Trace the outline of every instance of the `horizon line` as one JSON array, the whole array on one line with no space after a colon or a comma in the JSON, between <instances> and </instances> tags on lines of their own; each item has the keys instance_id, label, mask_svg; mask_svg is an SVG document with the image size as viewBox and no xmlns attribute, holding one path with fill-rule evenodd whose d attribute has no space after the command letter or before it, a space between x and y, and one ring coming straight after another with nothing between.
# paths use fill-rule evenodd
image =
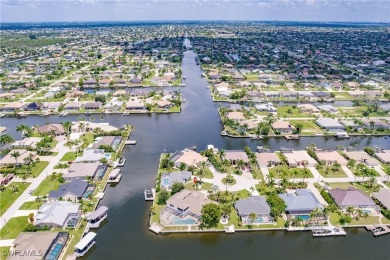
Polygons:
<instances>
[{"instance_id":1,"label":"horizon line","mask_svg":"<svg viewBox=\"0 0 390 260\"><path fill-rule=\"evenodd\" d=\"M194 19L184 20L180 19L166 20L152 20L148 19L146 20L94 20L76 21L78 20L72 21L13 21L15 22L9 21L0 21L0 28L2 24L28 24L59 23L86 23L90 22L99 23L125 22L157 22L155 23L162 22L290 22L309 23L313 22L318 23L365 23L380 24L378 23L386 24L390 24L390 21L361 21L339 20L281 20L255 20L251 19L247 20L241 19L235 19L229 20L217 19L213 20L207 19Z\"/></svg>"}]
</instances>

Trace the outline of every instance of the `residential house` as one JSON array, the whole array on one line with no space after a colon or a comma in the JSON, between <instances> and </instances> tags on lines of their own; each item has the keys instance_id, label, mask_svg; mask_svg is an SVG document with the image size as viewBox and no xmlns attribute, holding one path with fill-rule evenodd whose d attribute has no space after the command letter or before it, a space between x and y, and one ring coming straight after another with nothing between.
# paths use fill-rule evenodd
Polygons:
<instances>
[{"instance_id":1,"label":"residential house","mask_svg":"<svg viewBox=\"0 0 390 260\"><path fill-rule=\"evenodd\" d=\"M382 163L385 164L390 164L390 150L382 150L380 151L375 153L375 157Z\"/></svg>"},{"instance_id":2,"label":"residential house","mask_svg":"<svg viewBox=\"0 0 390 260\"><path fill-rule=\"evenodd\" d=\"M128 101L126 104L126 110L145 110L146 108L145 103L140 101Z\"/></svg>"},{"instance_id":3,"label":"residential house","mask_svg":"<svg viewBox=\"0 0 390 260\"><path fill-rule=\"evenodd\" d=\"M59 244L64 245L66 244L69 238L69 234L70 233L66 232L41 231L37 232L21 232L13 242L7 259L12 260L25 260L48 259L59 259L57 258L53 258L53 256L60 256L62 251L66 247L58 247Z\"/></svg>"},{"instance_id":4,"label":"residential house","mask_svg":"<svg viewBox=\"0 0 390 260\"><path fill-rule=\"evenodd\" d=\"M382 189L381 191L377 192L373 192L372 194L372 198L373 198L379 202L380 204L381 205L387 209L390 209L390 189Z\"/></svg>"},{"instance_id":5,"label":"residential house","mask_svg":"<svg viewBox=\"0 0 390 260\"><path fill-rule=\"evenodd\" d=\"M102 146L109 146L113 148L115 150L117 149L119 145L122 140L122 137L120 136L103 136L101 137L97 137L95 142L92 144L92 148L95 149L99 149L101 145Z\"/></svg>"},{"instance_id":6,"label":"residential house","mask_svg":"<svg viewBox=\"0 0 390 260\"><path fill-rule=\"evenodd\" d=\"M350 189L330 189L328 192L329 194L340 209L345 209L350 206L354 207L363 208L375 208L377 207L374 201L367 195L362 191L353 187L348 188Z\"/></svg>"},{"instance_id":7,"label":"residential house","mask_svg":"<svg viewBox=\"0 0 390 260\"><path fill-rule=\"evenodd\" d=\"M237 112L235 111L233 112L229 112L226 117L229 119L239 122L240 122L246 119L244 115L245 114L241 112Z\"/></svg>"},{"instance_id":8,"label":"residential house","mask_svg":"<svg viewBox=\"0 0 390 260\"><path fill-rule=\"evenodd\" d=\"M88 102L84 104L84 108L87 110L97 110L102 108L102 103L100 102Z\"/></svg>"},{"instance_id":9,"label":"residential house","mask_svg":"<svg viewBox=\"0 0 390 260\"><path fill-rule=\"evenodd\" d=\"M176 167L178 167L183 163L188 166L197 166L201 163L203 162L207 162L207 157L203 156L196 152L188 149L186 149L172 154L171 159L174 163Z\"/></svg>"},{"instance_id":10,"label":"residential house","mask_svg":"<svg viewBox=\"0 0 390 260\"><path fill-rule=\"evenodd\" d=\"M256 153L256 157L258 166L261 167L267 167L279 165L281 163L280 159L275 153L265 152L263 153Z\"/></svg>"},{"instance_id":11,"label":"residential house","mask_svg":"<svg viewBox=\"0 0 390 260\"><path fill-rule=\"evenodd\" d=\"M79 111L81 109L82 105L82 103L80 102L70 102L64 106L64 110L74 110Z\"/></svg>"},{"instance_id":12,"label":"residential house","mask_svg":"<svg viewBox=\"0 0 390 260\"><path fill-rule=\"evenodd\" d=\"M336 151L316 151L316 154L319 161L321 161L325 162L326 165L332 165L336 163L340 164L342 166L346 166L348 163L348 161Z\"/></svg>"},{"instance_id":13,"label":"residential house","mask_svg":"<svg viewBox=\"0 0 390 260\"><path fill-rule=\"evenodd\" d=\"M318 109L325 112L330 113L337 113L337 108L331 105L321 105L317 106Z\"/></svg>"},{"instance_id":14,"label":"residential house","mask_svg":"<svg viewBox=\"0 0 390 260\"><path fill-rule=\"evenodd\" d=\"M56 136L60 136L65 135L65 130L62 124L49 124L37 127L36 126L36 130L41 134L53 134Z\"/></svg>"},{"instance_id":15,"label":"residential house","mask_svg":"<svg viewBox=\"0 0 390 260\"><path fill-rule=\"evenodd\" d=\"M283 151L283 155L286 157L288 165L291 167L304 166L313 167L318 163L311 157L310 157L306 151Z\"/></svg>"},{"instance_id":16,"label":"residential house","mask_svg":"<svg viewBox=\"0 0 390 260\"><path fill-rule=\"evenodd\" d=\"M16 149L34 149L37 147L37 143L38 143L43 139L40 137L28 137L21 140L15 141L15 142L11 144L11 148Z\"/></svg>"},{"instance_id":17,"label":"residential house","mask_svg":"<svg viewBox=\"0 0 390 260\"><path fill-rule=\"evenodd\" d=\"M161 178L162 180L161 184L161 188L170 189L171 189L173 184L176 183L186 184L192 177L192 173L188 171L174 171L176 172L166 173L168 174L163 174Z\"/></svg>"},{"instance_id":18,"label":"residential house","mask_svg":"<svg viewBox=\"0 0 390 260\"><path fill-rule=\"evenodd\" d=\"M7 155L0 159L0 166L15 165L19 165L28 164L35 158L36 154L36 152L34 152L22 149L17 149L19 150L11 150ZM16 158L11 155L15 152L19 152L19 156Z\"/></svg>"},{"instance_id":19,"label":"residential house","mask_svg":"<svg viewBox=\"0 0 390 260\"><path fill-rule=\"evenodd\" d=\"M295 127L288 121L277 121L273 123L272 124L272 128L276 131L280 132L282 134L291 134L295 129Z\"/></svg>"},{"instance_id":20,"label":"residential house","mask_svg":"<svg viewBox=\"0 0 390 260\"><path fill-rule=\"evenodd\" d=\"M77 163L73 163L63 175L63 176L66 181L70 181L76 179L88 180L89 179L94 180L101 179L106 171L108 167L107 164L99 163L100 162L90 163L83 163L79 162Z\"/></svg>"},{"instance_id":21,"label":"residential house","mask_svg":"<svg viewBox=\"0 0 390 260\"><path fill-rule=\"evenodd\" d=\"M25 103L17 102L9 102L11 103L6 103L5 105L1 107L1 110L5 112L11 112L21 110L23 110L26 104Z\"/></svg>"},{"instance_id":22,"label":"residential house","mask_svg":"<svg viewBox=\"0 0 390 260\"><path fill-rule=\"evenodd\" d=\"M90 163L98 162L103 159L107 159L108 161L110 154L108 153L106 154L104 150L105 149L88 149L84 151L83 155L76 158L75 161L75 162L79 162Z\"/></svg>"},{"instance_id":23,"label":"residential house","mask_svg":"<svg viewBox=\"0 0 390 260\"><path fill-rule=\"evenodd\" d=\"M42 205L38 210L35 216L35 220L34 224L38 227L61 228L61 229L66 228L75 228L80 219L81 215L80 210L80 204L71 202L63 201L52 201L54 202L49 202Z\"/></svg>"},{"instance_id":24,"label":"residential house","mask_svg":"<svg viewBox=\"0 0 390 260\"><path fill-rule=\"evenodd\" d=\"M79 179L75 179L71 181L72 182L62 184L57 190L53 190L49 192L48 197L48 201L56 200L73 201L77 201L83 198L83 196L86 191L88 187L88 183L83 181Z\"/></svg>"},{"instance_id":25,"label":"residential house","mask_svg":"<svg viewBox=\"0 0 390 260\"><path fill-rule=\"evenodd\" d=\"M363 163L371 167L378 166L379 164L379 162L375 159L369 155L364 151L345 151L344 153L347 157L347 158L351 160L352 159L359 163Z\"/></svg>"},{"instance_id":26,"label":"residential house","mask_svg":"<svg viewBox=\"0 0 390 260\"><path fill-rule=\"evenodd\" d=\"M320 118L315 121L317 125L318 125L322 128L326 129L330 131L335 131L344 130L345 128L344 126L334 119L332 118L326 118L322 117L324 118Z\"/></svg>"},{"instance_id":27,"label":"residential house","mask_svg":"<svg viewBox=\"0 0 390 260\"><path fill-rule=\"evenodd\" d=\"M308 189L298 189L294 191L296 192L281 194L277 195L284 201L286 205L286 211L288 218L292 219L298 217L302 218L303 220L307 220L313 210L318 209L324 209L323 205L319 202L315 195Z\"/></svg>"},{"instance_id":28,"label":"residential house","mask_svg":"<svg viewBox=\"0 0 390 260\"><path fill-rule=\"evenodd\" d=\"M274 220L270 213L271 212L270 207L267 203L265 196L255 196L247 198L241 199L235 202L234 206L237 212L240 217L243 224L253 225L254 224L272 223ZM256 214L256 219L250 219L250 214L254 214L252 213Z\"/></svg>"},{"instance_id":29,"label":"residential house","mask_svg":"<svg viewBox=\"0 0 390 260\"><path fill-rule=\"evenodd\" d=\"M224 159L229 160L232 165L237 165L239 160L243 162L245 166L249 166L249 159L247 155L244 151L236 150L229 150L225 151Z\"/></svg>"},{"instance_id":30,"label":"residential house","mask_svg":"<svg viewBox=\"0 0 390 260\"><path fill-rule=\"evenodd\" d=\"M308 113L313 114L315 115L320 114L320 110L318 108L311 104L302 104L297 106L298 110L302 113Z\"/></svg>"}]
</instances>

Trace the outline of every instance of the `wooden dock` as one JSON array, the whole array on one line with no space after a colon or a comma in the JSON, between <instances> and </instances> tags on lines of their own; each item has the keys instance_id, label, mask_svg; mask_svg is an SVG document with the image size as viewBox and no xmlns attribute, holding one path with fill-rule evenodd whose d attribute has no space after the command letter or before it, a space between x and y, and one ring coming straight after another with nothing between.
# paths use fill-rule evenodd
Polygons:
<instances>
[{"instance_id":1,"label":"wooden dock","mask_svg":"<svg viewBox=\"0 0 390 260\"><path fill-rule=\"evenodd\" d=\"M375 237L387 234L390 234L390 228L388 226L384 225L368 225L364 227L367 229L367 230L372 232Z\"/></svg>"},{"instance_id":2,"label":"wooden dock","mask_svg":"<svg viewBox=\"0 0 390 260\"><path fill-rule=\"evenodd\" d=\"M326 226L322 227L312 227L313 237L320 237L337 236L345 236L346 234L346 233L343 228L339 227L329 226Z\"/></svg>"},{"instance_id":3,"label":"wooden dock","mask_svg":"<svg viewBox=\"0 0 390 260\"><path fill-rule=\"evenodd\" d=\"M285 139L290 140L299 140L300 138L300 136L298 135L285 135Z\"/></svg>"},{"instance_id":4,"label":"wooden dock","mask_svg":"<svg viewBox=\"0 0 390 260\"><path fill-rule=\"evenodd\" d=\"M161 225L155 222L154 221L150 227L149 226L149 230L150 230L155 233L158 234L162 231L164 227Z\"/></svg>"}]
</instances>

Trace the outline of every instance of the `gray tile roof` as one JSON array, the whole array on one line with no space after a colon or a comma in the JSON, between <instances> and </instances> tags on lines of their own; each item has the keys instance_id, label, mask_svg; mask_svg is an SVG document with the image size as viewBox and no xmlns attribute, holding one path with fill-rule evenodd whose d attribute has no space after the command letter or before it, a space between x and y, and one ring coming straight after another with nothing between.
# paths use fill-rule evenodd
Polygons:
<instances>
[{"instance_id":1,"label":"gray tile roof","mask_svg":"<svg viewBox=\"0 0 390 260\"><path fill-rule=\"evenodd\" d=\"M352 187L346 190L342 189L333 189L329 190L329 192L330 196L334 199L335 203L340 207L355 206L357 207L362 206L372 206L376 205L375 203L370 197L360 190L359 190Z\"/></svg>"},{"instance_id":2,"label":"gray tile roof","mask_svg":"<svg viewBox=\"0 0 390 260\"><path fill-rule=\"evenodd\" d=\"M66 224L65 222L70 214L78 214L80 205L79 203L73 203L65 201L53 201L55 202L46 203L41 206L38 211L36 215L35 225L55 224L62 227Z\"/></svg>"},{"instance_id":3,"label":"gray tile roof","mask_svg":"<svg viewBox=\"0 0 390 260\"><path fill-rule=\"evenodd\" d=\"M68 194L73 196L77 198L81 198L86 190L89 184L79 179L76 179L68 183L63 184L57 189L59 190L54 190L49 193L48 197L52 199L57 199L61 197L63 197Z\"/></svg>"},{"instance_id":4,"label":"gray tile roof","mask_svg":"<svg viewBox=\"0 0 390 260\"><path fill-rule=\"evenodd\" d=\"M265 197L263 196L254 196L249 198L238 200L235 204L235 208L237 209L238 213L240 216L247 215L254 213L260 215L270 214L270 208L266 201Z\"/></svg>"},{"instance_id":5,"label":"gray tile roof","mask_svg":"<svg viewBox=\"0 0 390 260\"><path fill-rule=\"evenodd\" d=\"M188 182L191 179L192 173L188 171L179 171L175 172L172 172L166 175L169 176L169 187L170 189L175 182L186 184L184 183Z\"/></svg>"},{"instance_id":6,"label":"gray tile roof","mask_svg":"<svg viewBox=\"0 0 390 260\"><path fill-rule=\"evenodd\" d=\"M279 194L278 196L283 199L287 206L286 211L290 213L294 213L296 211L311 211L317 208L323 208L323 205L319 203L315 196L310 190L304 189L299 189L295 191L297 193Z\"/></svg>"}]
</instances>

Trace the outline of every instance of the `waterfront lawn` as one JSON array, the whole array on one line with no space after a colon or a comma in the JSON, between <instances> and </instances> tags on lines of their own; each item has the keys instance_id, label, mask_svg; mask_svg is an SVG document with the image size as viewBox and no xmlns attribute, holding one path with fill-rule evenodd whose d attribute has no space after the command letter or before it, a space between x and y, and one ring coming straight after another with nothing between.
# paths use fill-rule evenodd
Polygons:
<instances>
[{"instance_id":1,"label":"waterfront lawn","mask_svg":"<svg viewBox=\"0 0 390 260\"><path fill-rule=\"evenodd\" d=\"M74 250L74 246L81 240L85 227L87 223L88 222L84 219L82 219L81 222L80 227L79 229L71 230L66 230L67 233L68 231L71 238L71 239L68 245L64 254L64 259L65 259L67 255L73 254ZM59 229L58 230L54 230L59 232L64 230Z\"/></svg>"},{"instance_id":2,"label":"waterfront lawn","mask_svg":"<svg viewBox=\"0 0 390 260\"><path fill-rule=\"evenodd\" d=\"M1 239L15 239L19 234L19 233L23 232L25 228L29 225L28 220L28 216L20 216L22 217L17 217L9 219L5 226L0 230L0 235Z\"/></svg>"},{"instance_id":3,"label":"waterfront lawn","mask_svg":"<svg viewBox=\"0 0 390 260\"><path fill-rule=\"evenodd\" d=\"M75 152L68 152L59 160L62 161L74 161L76 159L77 155Z\"/></svg>"},{"instance_id":4,"label":"waterfront lawn","mask_svg":"<svg viewBox=\"0 0 390 260\"><path fill-rule=\"evenodd\" d=\"M297 107L295 106L278 106L277 109L278 116L282 118L300 118L311 117L311 114L305 113L301 113ZM290 112L292 113L287 113Z\"/></svg>"},{"instance_id":5,"label":"waterfront lawn","mask_svg":"<svg viewBox=\"0 0 390 260\"><path fill-rule=\"evenodd\" d=\"M159 219L160 215L160 213L165 207L165 205L159 205L155 203L154 204L154 213L151 217L150 223L157 222L155 223L160 223Z\"/></svg>"},{"instance_id":6,"label":"waterfront lawn","mask_svg":"<svg viewBox=\"0 0 390 260\"><path fill-rule=\"evenodd\" d=\"M93 143L95 138L93 133L85 133L81 138L87 146L92 143Z\"/></svg>"},{"instance_id":7,"label":"waterfront lawn","mask_svg":"<svg viewBox=\"0 0 390 260\"><path fill-rule=\"evenodd\" d=\"M311 135L322 134L323 132L318 125L316 125L314 121L304 120L290 120L291 124L296 127L299 123L300 124L302 125L302 129L300 135Z\"/></svg>"},{"instance_id":8,"label":"waterfront lawn","mask_svg":"<svg viewBox=\"0 0 390 260\"><path fill-rule=\"evenodd\" d=\"M8 209L15 201L26 189L30 184L28 183L23 183L13 182L7 186L4 191L0 192L0 215L1 215L8 210ZM17 188L17 192L13 192L12 187L15 185Z\"/></svg>"},{"instance_id":9,"label":"waterfront lawn","mask_svg":"<svg viewBox=\"0 0 390 260\"><path fill-rule=\"evenodd\" d=\"M349 95L348 92L332 92L335 93L335 99L338 100L354 100L355 98Z\"/></svg>"},{"instance_id":10,"label":"waterfront lawn","mask_svg":"<svg viewBox=\"0 0 390 260\"><path fill-rule=\"evenodd\" d=\"M5 260L8 255L11 248L12 247L0 247L0 260Z\"/></svg>"},{"instance_id":11,"label":"waterfront lawn","mask_svg":"<svg viewBox=\"0 0 390 260\"><path fill-rule=\"evenodd\" d=\"M357 220L354 218L352 218L351 222L346 224L346 226L361 225L367 225L376 224L380 224L380 221L378 216L369 216L366 218L363 217L358 220ZM340 225L340 221L339 223L341 216L336 212L332 213L331 213L329 217L331 224L336 225ZM382 223L383 221L386 218L382 218Z\"/></svg>"},{"instance_id":12,"label":"waterfront lawn","mask_svg":"<svg viewBox=\"0 0 390 260\"><path fill-rule=\"evenodd\" d=\"M217 229L223 230L225 226L227 226L234 225L234 226L236 229L241 228L238 224L239 222L239 217L236 210L234 209L233 208L229 217L228 223L224 225L220 223L218 225Z\"/></svg>"},{"instance_id":13,"label":"waterfront lawn","mask_svg":"<svg viewBox=\"0 0 390 260\"><path fill-rule=\"evenodd\" d=\"M271 168L269 168L269 173L273 175L274 178L281 179L283 175L282 173L285 172L287 178L312 178L313 176L309 169L301 168L290 168L286 166L279 165ZM306 171L306 176L305 174Z\"/></svg>"},{"instance_id":14,"label":"waterfront lawn","mask_svg":"<svg viewBox=\"0 0 390 260\"><path fill-rule=\"evenodd\" d=\"M340 166L337 170L333 171L331 166L323 165L321 166L317 166L316 168L318 172L319 172L322 177L327 178L337 178L348 177L346 173L345 173Z\"/></svg>"},{"instance_id":15,"label":"waterfront lawn","mask_svg":"<svg viewBox=\"0 0 390 260\"><path fill-rule=\"evenodd\" d=\"M44 196L48 195L49 192L53 190L57 190L61 184L56 177L53 181L51 176L47 176L38 187L32 194L34 196Z\"/></svg>"},{"instance_id":16,"label":"waterfront lawn","mask_svg":"<svg viewBox=\"0 0 390 260\"><path fill-rule=\"evenodd\" d=\"M35 210L39 208L43 203L43 201L27 201L29 202L25 202L19 209L20 210Z\"/></svg>"}]
</instances>

